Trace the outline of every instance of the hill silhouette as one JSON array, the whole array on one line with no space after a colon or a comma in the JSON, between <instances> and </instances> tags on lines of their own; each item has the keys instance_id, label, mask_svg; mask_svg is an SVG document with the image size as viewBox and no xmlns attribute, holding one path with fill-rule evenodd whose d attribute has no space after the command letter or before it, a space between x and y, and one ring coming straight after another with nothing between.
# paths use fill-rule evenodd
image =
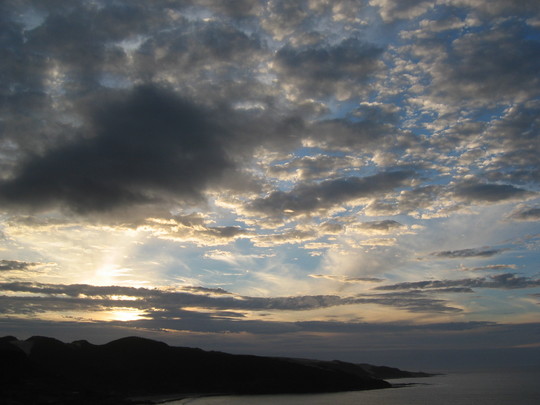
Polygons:
<instances>
[{"instance_id":1,"label":"hill silhouette","mask_svg":"<svg viewBox=\"0 0 540 405\"><path fill-rule=\"evenodd\" d=\"M387 388L391 385L379 378L380 367L341 362L240 355L183 347L173 347L161 342L138 337L127 337L102 345L95 345L83 340L67 343L52 338L35 336L23 341L11 336L0 338L0 393L6 404L35 403L96 404L119 404L138 403L131 398L155 395L210 394L250 394L311 393ZM398 369L386 368L393 371L392 378L413 376Z\"/></svg>"}]
</instances>

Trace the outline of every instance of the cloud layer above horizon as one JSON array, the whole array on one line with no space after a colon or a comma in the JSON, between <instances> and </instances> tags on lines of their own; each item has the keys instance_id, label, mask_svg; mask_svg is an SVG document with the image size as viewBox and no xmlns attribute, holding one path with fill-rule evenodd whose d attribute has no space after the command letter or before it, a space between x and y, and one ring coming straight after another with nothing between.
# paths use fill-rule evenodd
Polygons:
<instances>
[{"instance_id":1,"label":"cloud layer above horizon","mask_svg":"<svg viewBox=\"0 0 540 405\"><path fill-rule=\"evenodd\" d=\"M535 324L539 318L540 260L540 4L505 0L399 0L203 1L7 0L0 5L0 216L0 294L3 323L102 323L112 328L118 322L142 332L234 334L240 339L247 334L353 334L358 325L458 325ZM534 345L540 342L532 335L508 345Z\"/></svg>"}]
</instances>

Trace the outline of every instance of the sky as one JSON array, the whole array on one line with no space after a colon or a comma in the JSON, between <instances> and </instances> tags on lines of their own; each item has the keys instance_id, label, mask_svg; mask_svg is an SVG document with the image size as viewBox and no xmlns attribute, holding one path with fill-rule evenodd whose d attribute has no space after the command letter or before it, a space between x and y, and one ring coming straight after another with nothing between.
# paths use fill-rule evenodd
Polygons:
<instances>
[{"instance_id":1,"label":"sky","mask_svg":"<svg viewBox=\"0 0 540 405\"><path fill-rule=\"evenodd\" d=\"M3 0L0 11L0 335L48 335L64 341L87 339L96 344L129 335L145 336L176 345L241 353L333 359L399 366L440 367L540 363L540 3L536 1L492 0L301 0L297 1L139 0Z\"/></svg>"}]
</instances>

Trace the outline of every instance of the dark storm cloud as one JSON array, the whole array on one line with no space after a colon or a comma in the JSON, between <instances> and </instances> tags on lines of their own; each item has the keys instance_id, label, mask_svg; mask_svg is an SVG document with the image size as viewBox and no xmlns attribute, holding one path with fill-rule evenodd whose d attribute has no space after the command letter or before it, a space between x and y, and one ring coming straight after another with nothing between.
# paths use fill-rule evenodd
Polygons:
<instances>
[{"instance_id":1,"label":"dark storm cloud","mask_svg":"<svg viewBox=\"0 0 540 405\"><path fill-rule=\"evenodd\" d=\"M169 192L188 201L201 200L203 189L222 176L223 172L234 168L224 149L225 130L217 126L213 113L184 100L165 90L148 86L132 90L116 101L105 100L94 118L95 136L79 139L26 162L19 170L14 178L0 184L0 196L4 203L32 206L38 208L58 203L68 206L79 212L101 211L137 203L152 202Z\"/></svg>"},{"instance_id":2,"label":"dark storm cloud","mask_svg":"<svg viewBox=\"0 0 540 405\"><path fill-rule=\"evenodd\" d=\"M256 199L248 205L248 210L265 214L270 216L299 215L333 207L360 198L372 198L390 191L406 184L414 173L410 171L389 171L365 177L351 177L328 180L313 184L300 184L289 192L281 191L275 191L266 197Z\"/></svg>"},{"instance_id":3,"label":"dark storm cloud","mask_svg":"<svg viewBox=\"0 0 540 405\"><path fill-rule=\"evenodd\" d=\"M457 258L486 257L490 257L501 253L505 251L505 249L478 248L477 248L473 248L469 249L465 249L450 251L440 251L431 253L429 256L439 258L448 258L452 259Z\"/></svg>"},{"instance_id":4,"label":"dark storm cloud","mask_svg":"<svg viewBox=\"0 0 540 405\"><path fill-rule=\"evenodd\" d=\"M429 292L433 289L461 287L466 288L477 288L508 289L517 289L532 288L540 286L540 280L527 277L516 276L515 274L507 273L488 277L462 279L456 280L434 280L414 282L406 282L376 287L373 290L389 290L393 291L402 290L425 290Z\"/></svg>"},{"instance_id":5,"label":"dark storm cloud","mask_svg":"<svg viewBox=\"0 0 540 405\"><path fill-rule=\"evenodd\" d=\"M308 96L317 97L332 95L336 92L336 84L341 83L344 91L349 86L357 87L359 83L363 82L380 68L379 58L383 50L375 45L363 42L355 38L349 38L333 46L327 46L304 48L299 49L288 46L283 48L277 53L274 67L277 71L281 80L294 84L296 88Z\"/></svg>"}]
</instances>

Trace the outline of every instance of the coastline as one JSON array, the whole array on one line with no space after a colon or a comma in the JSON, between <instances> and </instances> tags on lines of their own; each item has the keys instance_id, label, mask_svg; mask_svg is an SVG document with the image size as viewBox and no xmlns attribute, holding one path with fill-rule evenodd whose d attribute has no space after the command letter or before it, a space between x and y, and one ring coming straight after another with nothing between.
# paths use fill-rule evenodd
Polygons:
<instances>
[{"instance_id":1,"label":"coastline","mask_svg":"<svg viewBox=\"0 0 540 405\"><path fill-rule=\"evenodd\" d=\"M440 405L465 405L473 403L479 405L537 405L540 397L540 387L537 383L540 371L509 372L500 370L489 372L458 372L418 379L404 379L402 384L410 384L393 387L401 389L382 389L313 394L248 395L230 395L213 398L204 396L179 399L166 404L171 405L273 405L277 403L281 405L325 405L329 404L352 405L416 405L420 403L436 403ZM390 381L394 384L401 384L399 380Z\"/></svg>"}]
</instances>

